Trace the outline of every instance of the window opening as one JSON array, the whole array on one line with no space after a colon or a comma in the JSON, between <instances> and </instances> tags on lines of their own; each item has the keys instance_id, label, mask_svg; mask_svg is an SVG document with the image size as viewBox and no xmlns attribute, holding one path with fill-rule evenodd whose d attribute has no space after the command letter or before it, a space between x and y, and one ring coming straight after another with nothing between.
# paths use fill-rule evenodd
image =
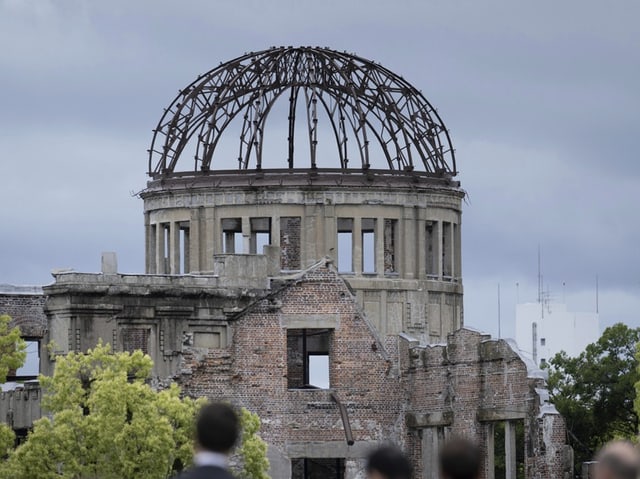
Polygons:
<instances>
[{"instance_id":1,"label":"window opening","mask_svg":"<svg viewBox=\"0 0 640 479\"><path fill-rule=\"evenodd\" d=\"M234 254L243 252L242 222L240 218L226 218L221 220L222 233L223 239L222 237L223 253L226 254Z\"/></svg>"},{"instance_id":2,"label":"window opening","mask_svg":"<svg viewBox=\"0 0 640 479\"><path fill-rule=\"evenodd\" d=\"M353 272L353 218L338 218L338 226L337 230L338 234L338 242L337 246L338 252L338 272Z\"/></svg>"},{"instance_id":3,"label":"window opening","mask_svg":"<svg viewBox=\"0 0 640 479\"><path fill-rule=\"evenodd\" d=\"M296 458L291 460L292 470L292 479L345 479L345 462L343 458Z\"/></svg>"},{"instance_id":4,"label":"window opening","mask_svg":"<svg viewBox=\"0 0 640 479\"><path fill-rule=\"evenodd\" d=\"M330 385L329 370L329 361L330 357L329 350L332 329L290 329L287 331L288 389L328 389Z\"/></svg>"},{"instance_id":5,"label":"window opening","mask_svg":"<svg viewBox=\"0 0 640 479\"><path fill-rule=\"evenodd\" d=\"M250 221L251 230L250 247L250 254L263 254L263 246L271 244L271 218L251 218Z\"/></svg>"},{"instance_id":6,"label":"window opening","mask_svg":"<svg viewBox=\"0 0 640 479\"><path fill-rule=\"evenodd\" d=\"M24 338L26 345L26 356L24 364L19 369L8 372L7 379L13 381L21 381L37 379L40 371L39 340L35 339Z\"/></svg>"},{"instance_id":7,"label":"window opening","mask_svg":"<svg viewBox=\"0 0 640 479\"><path fill-rule=\"evenodd\" d=\"M451 222L442 222L442 268L443 276L448 277L452 277L452 265L451 261L452 255L451 232Z\"/></svg>"}]
</instances>

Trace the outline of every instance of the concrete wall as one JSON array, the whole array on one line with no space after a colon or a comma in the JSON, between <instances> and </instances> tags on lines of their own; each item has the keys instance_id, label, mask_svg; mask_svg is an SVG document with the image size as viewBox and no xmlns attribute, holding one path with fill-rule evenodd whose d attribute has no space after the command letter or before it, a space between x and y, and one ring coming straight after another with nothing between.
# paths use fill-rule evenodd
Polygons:
<instances>
[{"instance_id":1,"label":"concrete wall","mask_svg":"<svg viewBox=\"0 0 640 479\"><path fill-rule=\"evenodd\" d=\"M282 270L304 269L325 256L333 259L336 265L345 264L343 256L348 256L349 267L340 272L357 292L357 300L381 334L408 332L426 342L437 342L462 325L461 242L461 200L464 195L457 182L410 173L362 172L337 175L333 172L319 171L311 176L298 172L270 176L268 172L244 172L235 174L211 172L205 176L151 181L142 195L145 202L146 246L146 273L213 272L215 255L229 252L247 254L261 253L256 248L256 234L269 230L269 242L280 250ZM347 227L352 237L348 242L338 241L339 231L346 232Z\"/></svg>"}]
</instances>

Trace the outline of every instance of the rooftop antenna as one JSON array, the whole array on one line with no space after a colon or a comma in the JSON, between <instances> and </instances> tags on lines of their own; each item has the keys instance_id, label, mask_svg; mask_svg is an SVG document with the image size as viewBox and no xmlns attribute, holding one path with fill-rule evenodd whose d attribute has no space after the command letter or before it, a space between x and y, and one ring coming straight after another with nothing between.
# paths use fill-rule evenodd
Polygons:
<instances>
[{"instance_id":1,"label":"rooftop antenna","mask_svg":"<svg viewBox=\"0 0 640 479\"><path fill-rule=\"evenodd\" d=\"M596 313L599 314L599 281L598 274L596 274Z\"/></svg>"},{"instance_id":2,"label":"rooftop antenna","mask_svg":"<svg viewBox=\"0 0 640 479\"><path fill-rule=\"evenodd\" d=\"M516 282L516 296L517 304L519 304L519 282Z\"/></svg>"},{"instance_id":3,"label":"rooftop antenna","mask_svg":"<svg viewBox=\"0 0 640 479\"><path fill-rule=\"evenodd\" d=\"M538 303L542 303L542 281L541 260L541 251L539 243L538 246L537 256L538 266Z\"/></svg>"},{"instance_id":4,"label":"rooftop antenna","mask_svg":"<svg viewBox=\"0 0 640 479\"><path fill-rule=\"evenodd\" d=\"M566 304L566 283L563 281L562 285L563 289L563 303Z\"/></svg>"}]
</instances>

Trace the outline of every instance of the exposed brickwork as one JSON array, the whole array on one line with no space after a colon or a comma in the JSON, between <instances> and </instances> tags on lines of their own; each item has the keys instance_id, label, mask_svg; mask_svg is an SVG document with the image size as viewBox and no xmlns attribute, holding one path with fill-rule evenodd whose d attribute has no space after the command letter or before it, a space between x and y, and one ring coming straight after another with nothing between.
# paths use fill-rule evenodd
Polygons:
<instances>
[{"instance_id":1,"label":"exposed brickwork","mask_svg":"<svg viewBox=\"0 0 640 479\"><path fill-rule=\"evenodd\" d=\"M123 351L132 352L136 350L140 350L146 354L149 354L149 338L150 332L148 328L133 328L127 327L122 330L122 337Z\"/></svg>"},{"instance_id":2,"label":"exposed brickwork","mask_svg":"<svg viewBox=\"0 0 640 479\"><path fill-rule=\"evenodd\" d=\"M384 220L383 237L384 273L392 273L397 271L396 261L397 261L396 243L397 225L397 220L387 219Z\"/></svg>"},{"instance_id":3,"label":"exposed brickwork","mask_svg":"<svg viewBox=\"0 0 640 479\"><path fill-rule=\"evenodd\" d=\"M281 268L284 270L296 270L300 269L301 259L301 217L282 217L280 220L280 235L281 257Z\"/></svg>"},{"instance_id":4,"label":"exposed brickwork","mask_svg":"<svg viewBox=\"0 0 640 479\"><path fill-rule=\"evenodd\" d=\"M509 343L464 328L448 335L446 344L425 346L409 336L392 334L380 337L359 306L349 287L328 261L324 261L294 277L276 279L264 290L220 287L221 277L203 278L146 276L136 277L112 276L101 294L87 284L93 281L101 287L108 280L100 275L69 277L47 289L47 309L52 317L68 316L68 330L81 332L78 350L87 350L100 338L107 343L119 337L123 349L146 348L155 361L156 384L164 385L172 378L180 383L185 394L227 400L257 412L263 420L262 436L280 452L313 450L318 445L330 445L319 458L335 458L347 455L344 427L332 391L345 404L356 444L392 441L404 448L413 460L417 478L424 477L423 464L432 460L425 455L430 441L442 442L448 434L471 436L486 448L492 421L524 420L527 479L564 478L567 456L564 422L544 398L544 380L531 371ZM303 328L307 331L332 331L323 335L322 351L329 351L330 389L291 389L291 385L301 383L300 352L290 357ZM194 340L198 334L219 334L219 339L208 348ZM348 460L350 478L354 477L360 455ZM82 314L72 316L68 311L78 307ZM117 310L118 321L111 321Z\"/></svg>"},{"instance_id":5,"label":"exposed brickwork","mask_svg":"<svg viewBox=\"0 0 640 479\"><path fill-rule=\"evenodd\" d=\"M47 319L44 313L44 306L46 298L43 294L24 294L14 293L4 294L0 293L0 314L6 314L12 317L12 325L20 326L22 336L38 338L42 337L47 324Z\"/></svg>"}]
</instances>

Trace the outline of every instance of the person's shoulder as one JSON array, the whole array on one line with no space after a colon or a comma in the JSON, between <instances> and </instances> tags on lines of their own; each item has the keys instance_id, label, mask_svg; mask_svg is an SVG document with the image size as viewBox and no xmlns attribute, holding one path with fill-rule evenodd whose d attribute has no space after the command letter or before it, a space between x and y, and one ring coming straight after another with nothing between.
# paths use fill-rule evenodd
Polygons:
<instances>
[{"instance_id":1,"label":"person's shoulder","mask_svg":"<svg viewBox=\"0 0 640 479\"><path fill-rule=\"evenodd\" d=\"M209 466L202 466L196 467L183 471L173 479L235 479L233 475L228 471L219 467Z\"/></svg>"}]
</instances>

